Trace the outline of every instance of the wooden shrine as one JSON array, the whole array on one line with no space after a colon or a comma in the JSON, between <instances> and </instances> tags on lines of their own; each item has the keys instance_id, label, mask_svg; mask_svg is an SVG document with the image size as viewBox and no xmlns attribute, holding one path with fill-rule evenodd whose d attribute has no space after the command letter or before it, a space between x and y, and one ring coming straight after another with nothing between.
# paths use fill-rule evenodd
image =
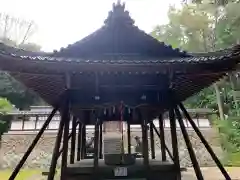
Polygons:
<instances>
[{"instance_id":1,"label":"wooden shrine","mask_svg":"<svg viewBox=\"0 0 240 180\"><path fill-rule=\"evenodd\" d=\"M236 69L240 56L239 45L221 51L195 55L179 50L158 41L138 28L125 9L125 4L118 2L109 13L102 27L92 34L77 42L52 53L38 54L8 47L2 44L0 46L0 66L1 70L9 72L12 76L40 95L47 103L51 104L54 108L31 145L8 180L13 180L16 176L56 112L59 110L61 115L56 141L48 176L48 180L53 180L57 161L61 155L61 180L92 179L150 179L177 180L181 179L181 168L179 164L178 143L176 132L176 120L179 124L198 180L204 179L183 122L183 116L187 119L197 134L226 179L231 179L221 163L186 110L181 102L217 81L231 71ZM119 153L104 155L103 150L103 142L102 123L110 121L126 122L129 126L133 124L140 124L142 129L142 158L137 158L131 151L130 144L128 140L128 151ZM95 125L94 138L94 159L85 159L86 149L86 127L89 123ZM169 112L171 131L172 147L166 147L162 117L164 112ZM154 154L154 131L161 140L161 159L157 160ZM159 129L156 128L152 122L154 118L159 118ZM69 132L69 124L71 118L73 131ZM148 144L148 131L150 131L150 148ZM71 147L68 147L68 139L71 139ZM68 164L68 149L70 149L70 158ZM151 158L149 155L149 147L151 150ZM131 132L127 130L128 137ZM75 131L78 125L78 132Z\"/></svg>"}]
</instances>

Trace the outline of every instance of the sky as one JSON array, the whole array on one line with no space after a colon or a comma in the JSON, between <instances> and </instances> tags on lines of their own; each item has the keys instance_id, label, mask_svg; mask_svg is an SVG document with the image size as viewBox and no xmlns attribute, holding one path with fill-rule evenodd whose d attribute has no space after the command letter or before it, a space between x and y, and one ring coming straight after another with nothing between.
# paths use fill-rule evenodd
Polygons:
<instances>
[{"instance_id":1,"label":"sky","mask_svg":"<svg viewBox=\"0 0 240 180\"><path fill-rule=\"evenodd\" d=\"M30 39L30 41L41 45L43 51L51 51L60 49L79 40L93 32L102 26L104 21L112 7L113 2L117 0L37 0L0 0L0 12L6 13L16 17L28 20L33 20L37 25L37 31ZM122 0L122 2L126 2L126 8L130 13L131 17L135 20L135 24L141 29L148 33L157 25L168 23L167 11L170 4L179 4L181 0Z\"/></svg>"}]
</instances>

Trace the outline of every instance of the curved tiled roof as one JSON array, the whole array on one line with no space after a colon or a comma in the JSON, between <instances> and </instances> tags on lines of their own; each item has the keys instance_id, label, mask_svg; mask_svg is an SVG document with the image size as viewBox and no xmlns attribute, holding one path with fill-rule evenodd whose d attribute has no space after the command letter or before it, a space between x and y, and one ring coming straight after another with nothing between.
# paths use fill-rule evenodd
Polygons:
<instances>
[{"instance_id":1,"label":"curved tiled roof","mask_svg":"<svg viewBox=\"0 0 240 180\"><path fill-rule=\"evenodd\" d=\"M189 54L178 49L174 49L158 41L137 28L122 4L113 5L113 11L110 12L104 26L94 33L83 39L58 52L50 53L35 53L13 48L0 44L0 66L1 70L7 71L15 78L36 92L46 101L53 106L59 97L66 89L66 74L70 74L72 88L78 89L79 88L85 93L84 96L98 90L105 92L112 88L112 91L118 89L118 91L131 89L133 96L136 90L142 87L150 89L156 93L159 89L166 85L162 79L167 77L172 89L178 96L180 100L184 100L196 93L209 86L214 82L225 76L227 72L235 70L240 59L240 45L220 51L208 53ZM113 77L112 81L117 80L118 77L124 77L126 82L131 78L137 87L131 87L128 83L126 87L120 87L114 82L107 87L105 77ZM155 78L154 82L156 86L140 83L147 82L147 76L149 81L153 81L151 77ZM105 84L99 84L99 77ZM166 108L163 103L162 108ZM136 82L132 79L136 78Z\"/></svg>"},{"instance_id":2,"label":"curved tiled roof","mask_svg":"<svg viewBox=\"0 0 240 180\"><path fill-rule=\"evenodd\" d=\"M106 20L104 25L98 30L91 34L85 38L75 43L70 45L66 48L63 48L58 52L53 53L52 56L63 57L78 58L99 59L114 59L114 56L122 55L129 59L139 57L165 59L190 56L183 52L178 49L173 49L172 47L160 42L151 36L142 31L136 26L135 27L134 22L129 15L129 12L125 10L125 4L118 3L113 6L113 10L109 12L109 14Z\"/></svg>"}]
</instances>

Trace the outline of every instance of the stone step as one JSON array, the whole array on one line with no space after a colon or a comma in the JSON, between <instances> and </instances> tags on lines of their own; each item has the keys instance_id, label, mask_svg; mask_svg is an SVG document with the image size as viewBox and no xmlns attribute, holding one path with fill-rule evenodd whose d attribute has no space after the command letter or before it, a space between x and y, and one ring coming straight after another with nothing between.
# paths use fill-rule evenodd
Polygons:
<instances>
[{"instance_id":1,"label":"stone step","mask_svg":"<svg viewBox=\"0 0 240 180\"><path fill-rule=\"evenodd\" d=\"M108 132L103 134L103 153L106 154L121 154L123 146L122 148L122 146L123 142L122 144L122 137L121 133L117 132Z\"/></svg>"}]
</instances>

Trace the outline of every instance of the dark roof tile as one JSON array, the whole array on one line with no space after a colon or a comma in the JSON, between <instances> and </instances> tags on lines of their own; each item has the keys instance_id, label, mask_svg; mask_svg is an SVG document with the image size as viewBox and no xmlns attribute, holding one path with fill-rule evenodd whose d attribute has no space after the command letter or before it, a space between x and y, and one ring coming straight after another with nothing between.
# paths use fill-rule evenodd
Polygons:
<instances>
[{"instance_id":1,"label":"dark roof tile","mask_svg":"<svg viewBox=\"0 0 240 180\"><path fill-rule=\"evenodd\" d=\"M133 25L134 22L125 9L125 4L118 4L113 5L113 10L109 14L105 23L101 28L85 38L65 48L61 48L60 52L54 52L51 56L60 57L89 58L90 59L94 58L111 59L112 56L118 56L121 54L125 54L125 56L129 56L129 59L134 59L134 55L133 57L132 54L138 54L139 56L143 56L147 58L155 58L162 59L166 60L170 58L189 57L189 56L186 52L182 52L178 49L173 49L171 45L167 45L162 42L160 42L144 32ZM109 54L113 54L110 57Z\"/></svg>"},{"instance_id":2,"label":"dark roof tile","mask_svg":"<svg viewBox=\"0 0 240 180\"><path fill-rule=\"evenodd\" d=\"M118 58L114 59L94 59L74 58L55 57L47 56L21 56L14 54L9 54L6 52L2 52L2 54L11 56L15 58L19 58L19 60L24 59L44 61L61 62L77 63L82 64L110 64L167 64L178 63L182 64L191 63L211 63L217 61L221 61L225 59L228 59L235 56L240 56L240 52L237 52L226 54L222 56L212 56L208 57L206 56L202 57L198 57L172 58L167 60L163 59L145 59L139 60L138 58L134 58L130 59L128 57L122 56Z\"/></svg>"}]
</instances>

